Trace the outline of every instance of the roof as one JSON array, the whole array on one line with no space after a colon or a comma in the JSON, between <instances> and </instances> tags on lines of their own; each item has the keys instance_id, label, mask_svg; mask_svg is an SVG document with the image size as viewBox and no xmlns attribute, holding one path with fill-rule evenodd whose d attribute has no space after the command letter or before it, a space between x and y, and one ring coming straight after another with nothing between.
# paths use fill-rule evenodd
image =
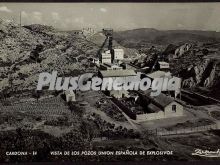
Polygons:
<instances>
[{"instance_id":1,"label":"roof","mask_svg":"<svg viewBox=\"0 0 220 165\"><path fill-rule=\"evenodd\" d=\"M175 100L171 97L170 96L166 96L166 95L162 93L157 96L155 97L154 98L155 103L156 103L163 107L164 108L172 102Z\"/></svg>"},{"instance_id":2,"label":"roof","mask_svg":"<svg viewBox=\"0 0 220 165\"><path fill-rule=\"evenodd\" d=\"M69 95L74 95L76 94L72 91L74 90L66 90L65 93L66 95L71 94Z\"/></svg>"},{"instance_id":3,"label":"roof","mask_svg":"<svg viewBox=\"0 0 220 165\"><path fill-rule=\"evenodd\" d=\"M102 65L109 67L121 67L117 65L112 63L103 63Z\"/></svg>"},{"instance_id":4,"label":"roof","mask_svg":"<svg viewBox=\"0 0 220 165\"><path fill-rule=\"evenodd\" d=\"M168 105L174 101L175 101L174 98L173 98L162 93L161 93L157 96L154 97L150 96L150 95L152 91L153 90L147 90L142 93L149 99L150 98L152 104L153 104L158 107L162 110Z\"/></svg>"},{"instance_id":5,"label":"roof","mask_svg":"<svg viewBox=\"0 0 220 165\"><path fill-rule=\"evenodd\" d=\"M119 48L115 48L114 51L123 51L124 53L124 50Z\"/></svg>"},{"instance_id":6,"label":"roof","mask_svg":"<svg viewBox=\"0 0 220 165\"><path fill-rule=\"evenodd\" d=\"M151 103L147 106L147 107L149 111L153 113L161 111L161 109L157 106Z\"/></svg>"},{"instance_id":7,"label":"roof","mask_svg":"<svg viewBox=\"0 0 220 165\"><path fill-rule=\"evenodd\" d=\"M164 65L169 65L169 63L163 61L159 61L158 63Z\"/></svg>"},{"instance_id":8,"label":"roof","mask_svg":"<svg viewBox=\"0 0 220 165\"><path fill-rule=\"evenodd\" d=\"M153 79L156 78L168 77L171 78L171 76L170 72L159 71L155 71L155 72L148 74L146 74L146 76Z\"/></svg>"},{"instance_id":9,"label":"roof","mask_svg":"<svg viewBox=\"0 0 220 165\"><path fill-rule=\"evenodd\" d=\"M132 76L136 76L137 75L135 71L133 70L109 70L107 71L99 71L104 79L104 77L121 77Z\"/></svg>"}]
</instances>

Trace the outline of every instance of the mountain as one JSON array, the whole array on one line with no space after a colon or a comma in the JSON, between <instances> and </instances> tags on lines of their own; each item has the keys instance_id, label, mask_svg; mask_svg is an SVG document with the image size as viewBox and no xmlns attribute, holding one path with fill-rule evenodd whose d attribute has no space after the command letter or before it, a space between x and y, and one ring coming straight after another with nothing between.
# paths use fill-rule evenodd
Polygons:
<instances>
[{"instance_id":1,"label":"mountain","mask_svg":"<svg viewBox=\"0 0 220 165\"><path fill-rule=\"evenodd\" d=\"M162 30L158 30L150 28L140 28L142 29L138 29L123 31L115 32L114 35L115 40L122 45L126 47L139 47L144 44L148 43L153 44L159 44L163 45L172 44L180 44L188 42L190 43L199 42L220 42L220 34L219 32L209 31L189 30L166 30L168 31Z\"/></svg>"}]
</instances>

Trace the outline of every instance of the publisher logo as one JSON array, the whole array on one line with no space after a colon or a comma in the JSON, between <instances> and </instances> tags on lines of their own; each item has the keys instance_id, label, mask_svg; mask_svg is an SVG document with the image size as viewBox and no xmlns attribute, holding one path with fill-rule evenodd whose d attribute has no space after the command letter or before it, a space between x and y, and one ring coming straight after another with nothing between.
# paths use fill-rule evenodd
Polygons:
<instances>
[{"instance_id":1,"label":"publisher logo","mask_svg":"<svg viewBox=\"0 0 220 165\"><path fill-rule=\"evenodd\" d=\"M195 149L194 153L191 154L194 155L205 157L220 157L220 149L218 149L215 151L205 150L199 149Z\"/></svg>"}]
</instances>

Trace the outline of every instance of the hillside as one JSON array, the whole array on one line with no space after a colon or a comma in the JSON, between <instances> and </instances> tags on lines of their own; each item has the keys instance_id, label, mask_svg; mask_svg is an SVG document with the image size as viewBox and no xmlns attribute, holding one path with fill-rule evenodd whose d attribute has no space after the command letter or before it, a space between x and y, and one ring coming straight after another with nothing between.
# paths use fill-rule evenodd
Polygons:
<instances>
[{"instance_id":1,"label":"hillside","mask_svg":"<svg viewBox=\"0 0 220 165\"><path fill-rule=\"evenodd\" d=\"M83 37L73 35L56 31L53 27L41 25L33 25L21 27L13 23L3 22L5 21L0 20L0 83L0 90L20 91L25 90L30 90L35 89L39 73L44 72L51 72L54 70L63 75L73 75L79 74L86 71L86 70L90 69L89 64L87 61L88 58L96 56L99 47L95 44L87 40Z\"/></svg>"}]
</instances>

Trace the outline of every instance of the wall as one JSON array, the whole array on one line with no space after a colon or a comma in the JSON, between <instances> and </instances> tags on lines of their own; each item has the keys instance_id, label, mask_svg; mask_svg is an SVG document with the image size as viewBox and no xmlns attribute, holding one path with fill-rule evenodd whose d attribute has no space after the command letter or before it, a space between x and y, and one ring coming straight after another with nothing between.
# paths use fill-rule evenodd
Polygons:
<instances>
[{"instance_id":1,"label":"wall","mask_svg":"<svg viewBox=\"0 0 220 165\"><path fill-rule=\"evenodd\" d=\"M160 111L156 113L149 113L138 115L136 117L138 122L145 121L160 119L168 118L171 117L175 117L182 116L183 114L183 106L176 102L173 102L171 103L167 106L166 106L164 111ZM176 112L172 112L172 105L176 105Z\"/></svg>"},{"instance_id":2,"label":"wall","mask_svg":"<svg viewBox=\"0 0 220 165\"><path fill-rule=\"evenodd\" d=\"M169 117L182 116L183 114L183 106L180 104L176 102L173 102L171 103L165 107L165 117ZM173 112L172 109L172 105L176 105L176 112Z\"/></svg>"},{"instance_id":3,"label":"wall","mask_svg":"<svg viewBox=\"0 0 220 165\"><path fill-rule=\"evenodd\" d=\"M66 94L66 101L68 102L72 101L76 101L75 98L75 94Z\"/></svg>"},{"instance_id":4,"label":"wall","mask_svg":"<svg viewBox=\"0 0 220 165\"><path fill-rule=\"evenodd\" d=\"M137 116L137 121L145 121L152 120L161 119L165 118L165 115L163 111L160 111L156 113L149 113L138 115Z\"/></svg>"}]
</instances>

